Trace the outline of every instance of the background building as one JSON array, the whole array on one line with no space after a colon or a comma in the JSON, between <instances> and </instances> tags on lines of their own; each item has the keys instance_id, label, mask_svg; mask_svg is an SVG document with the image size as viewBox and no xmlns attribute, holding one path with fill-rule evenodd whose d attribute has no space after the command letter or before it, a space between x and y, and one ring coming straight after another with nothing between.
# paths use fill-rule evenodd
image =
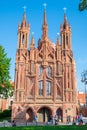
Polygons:
<instances>
[{"instance_id":1,"label":"background building","mask_svg":"<svg viewBox=\"0 0 87 130\"><path fill-rule=\"evenodd\" d=\"M9 96L6 98L0 98L0 110L3 111L7 109L11 109L12 107L13 100L13 96L12 96L8 94ZM12 85L12 89L8 90L8 91L12 92L13 95L14 84L15 83L10 80L10 84Z\"/></svg>"},{"instance_id":2,"label":"background building","mask_svg":"<svg viewBox=\"0 0 87 130\"><path fill-rule=\"evenodd\" d=\"M28 41L30 33L30 24L27 24L26 19L26 13L24 13L23 19L21 25L18 26L18 47L16 55L15 77L15 99L12 108L12 119L14 119L18 122L32 122L34 118L36 114L38 118L38 122L46 122L50 121L50 117L54 117L56 115L58 119L62 121L62 122L66 122L67 118L71 120L71 122L76 115L77 90L76 89L76 67L74 59L72 50L71 35L71 28L67 21L66 14L64 14L64 22L60 27L60 38L57 38L56 44L52 43L49 38L48 35L48 27L46 15L46 10L44 10L44 15L42 29L42 35L41 39L38 40L38 45L35 49L34 36L32 37L30 45L30 47L28 50Z\"/></svg>"},{"instance_id":3,"label":"background building","mask_svg":"<svg viewBox=\"0 0 87 130\"><path fill-rule=\"evenodd\" d=\"M87 94L83 92L78 92L78 112L79 114L82 113L82 115L87 117Z\"/></svg>"}]
</instances>

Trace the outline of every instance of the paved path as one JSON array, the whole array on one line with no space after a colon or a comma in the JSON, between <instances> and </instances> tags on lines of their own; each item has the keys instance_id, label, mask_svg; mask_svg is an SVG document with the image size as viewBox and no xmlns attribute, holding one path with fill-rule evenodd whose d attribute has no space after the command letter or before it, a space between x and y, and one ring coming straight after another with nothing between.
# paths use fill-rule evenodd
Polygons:
<instances>
[{"instance_id":1,"label":"paved path","mask_svg":"<svg viewBox=\"0 0 87 130\"><path fill-rule=\"evenodd\" d=\"M37 123L37 124L33 122L33 123L28 122L27 124L25 123L19 123L21 124L17 123L15 124L18 126L34 126L38 125L39 126L50 125L54 125L49 122L50 123ZM0 127L9 127L10 126L11 128L12 124L11 123L7 121L2 121L4 122L0 122ZM71 123L63 123L59 122L58 125L72 125L72 121ZM83 123L83 124L87 123L87 117L82 117ZM78 123L75 124L78 125Z\"/></svg>"}]
</instances>

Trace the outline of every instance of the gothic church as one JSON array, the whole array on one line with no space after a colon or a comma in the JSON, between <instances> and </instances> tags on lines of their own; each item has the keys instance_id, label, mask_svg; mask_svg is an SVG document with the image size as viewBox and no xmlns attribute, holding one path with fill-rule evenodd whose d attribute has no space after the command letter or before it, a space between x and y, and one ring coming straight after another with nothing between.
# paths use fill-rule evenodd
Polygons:
<instances>
[{"instance_id":1,"label":"gothic church","mask_svg":"<svg viewBox=\"0 0 87 130\"><path fill-rule=\"evenodd\" d=\"M12 120L14 119L15 121L20 122L33 122L34 115L37 115L38 119L38 122L49 122L50 120L50 116L54 116L57 115L58 120L62 122L66 122L66 117L69 117L71 121L74 119L72 118L76 116L76 95L77 91L76 86L76 67L73 55L71 41L71 28L67 21L66 14L64 14L64 22L60 27L60 38L57 38L56 42L55 44L51 42L51 41L48 37L48 27L46 15L46 10L44 10L44 14L42 28L42 35L41 39L38 40L38 46L36 47L35 48L34 35L31 40L30 47L28 47L30 31L30 25L26 20L26 13L24 13L23 18L21 25L18 25L18 46L16 54L15 78L15 85L14 100L12 108Z\"/></svg>"}]
</instances>

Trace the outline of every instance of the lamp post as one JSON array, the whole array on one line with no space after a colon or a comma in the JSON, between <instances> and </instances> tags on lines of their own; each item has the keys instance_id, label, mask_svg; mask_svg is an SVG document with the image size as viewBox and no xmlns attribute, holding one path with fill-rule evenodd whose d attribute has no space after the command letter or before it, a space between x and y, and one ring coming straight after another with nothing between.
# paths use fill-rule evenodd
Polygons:
<instances>
[{"instance_id":1,"label":"lamp post","mask_svg":"<svg viewBox=\"0 0 87 130\"><path fill-rule=\"evenodd\" d=\"M87 105L87 100L86 91L87 79L87 70L83 72L82 72L81 76L82 78L81 83L82 81L85 85L85 108Z\"/></svg>"}]
</instances>

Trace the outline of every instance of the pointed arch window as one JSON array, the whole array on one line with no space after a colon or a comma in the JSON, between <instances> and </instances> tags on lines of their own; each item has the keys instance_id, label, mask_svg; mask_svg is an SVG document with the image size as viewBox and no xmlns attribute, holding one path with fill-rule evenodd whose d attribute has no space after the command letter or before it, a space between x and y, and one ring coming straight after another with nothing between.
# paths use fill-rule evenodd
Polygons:
<instances>
[{"instance_id":1,"label":"pointed arch window","mask_svg":"<svg viewBox=\"0 0 87 130\"><path fill-rule=\"evenodd\" d=\"M41 65L39 68L39 77L41 75L43 71L43 67Z\"/></svg>"},{"instance_id":2,"label":"pointed arch window","mask_svg":"<svg viewBox=\"0 0 87 130\"><path fill-rule=\"evenodd\" d=\"M65 35L63 35L63 45L65 49Z\"/></svg>"},{"instance_id":3,"label":"pointed arch window","mask_svg":"<svg viewBox=\"0 0 87 130\"><path fill-rule=\"evenodd\" d=\"M43 96L43 81L39 81L38 84L38 94L39 96Z\"/></svg>"},{"instance_id":4,"label":"pointed arch window","mask_svg":"<svg viewBox=\"0 0 87 130\"><path fill-rule=\"evenodd\" d=\"M22 36L22 44L24 44L24 33Z\"/></svg>"},{"instance_id":5,"label":"pointed arch window","mask_svg":"<svg viewBox=\"0 0 87 130\"><path fill-rule=\"evenodd\" d=\"M52 94L52 83L50 81L46 81L46 94L47 96L51 96Z\"/></svg>"},{"instance_id":6,"label":"pointed arch window","mask_svg":"<svg viewBox=\"0 0 87 130\"><path fill-rule=\"evenodd\" d=\"M68 48L68 34L66 37L66 42Z\"/></svg>"},{"instance_id":7,"label":"pointed arch window","mask_svg":"<svg viewBox=\"0 0 87 130\"><path fill-rule=\"evenodd\" d=\"M51 77L52 77L52 68L49 66L46 70L48 76Z\"/></svg>"}]
</instances>

